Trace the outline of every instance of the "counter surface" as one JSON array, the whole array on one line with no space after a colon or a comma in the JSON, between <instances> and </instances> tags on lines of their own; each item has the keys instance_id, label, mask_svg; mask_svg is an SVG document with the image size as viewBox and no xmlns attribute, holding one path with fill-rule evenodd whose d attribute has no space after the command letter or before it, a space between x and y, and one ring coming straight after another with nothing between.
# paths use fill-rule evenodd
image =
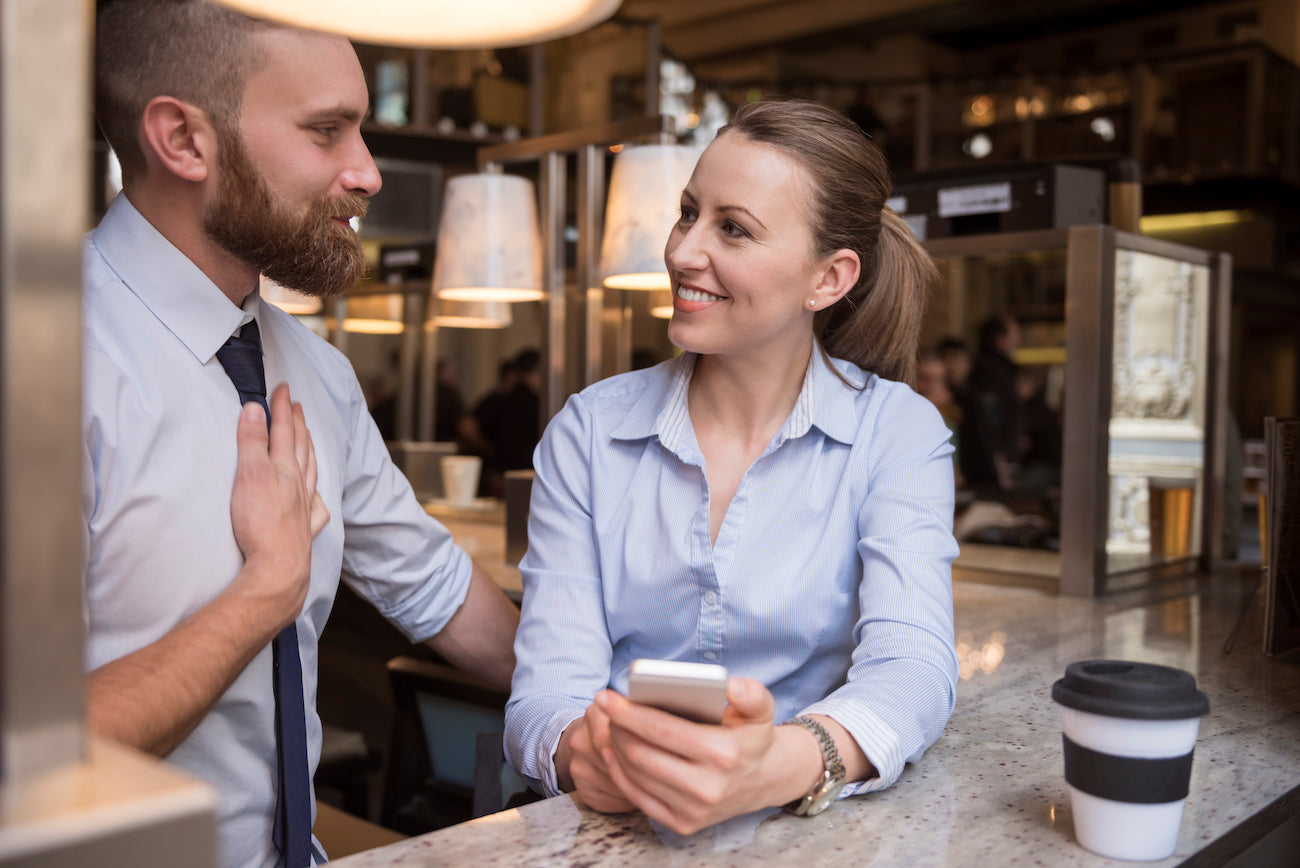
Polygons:
<instances>
[{"instance_id":1,"label":"counter surface","mask_svg":"<svg viewBox=\"0 0 1300 868\"><path fill-rule=\"evenodd\" d=\"M331 863L343 868L428 865L773 865L980 866L1018 864L1125 865L1087 852L1074 842L1068 790L1063 780L1059 718L1049 690L1070 661L1105 657L1148 661L1188 669L1211 699L1211 714L1202 720L1191 784L1175 856L1152 865L1176 865L1200 851L1202 859L1238 852L1270 829L1295 802L1300 781L1300 660L1270 660L1261 653L1263 598L1254 599L1231 654L1223 647L1256 580L1257 569L1184 580L1104 600L1061 598L1035 590L957 583L954 588L961 674L955 711L941 739L887 791L842 800L819 817L804 819L772 811L740 818L683 839L635 814L606 817L564 797L542 801Z\"/></svg>"},{"instance_id":2,"label":"counter surface","mask_svg":"<svg viewBox=\"0 0 1300 868\"><path fill-rule=\"evenodd\" d=\"M460 509L436 503L425 503L424 510L446 527L454 539L512 600L518 603L522 596L522 580L518 566L506 563L505 507L503 501L484 501L484 509Z\"/></svg>"}]
</instances>

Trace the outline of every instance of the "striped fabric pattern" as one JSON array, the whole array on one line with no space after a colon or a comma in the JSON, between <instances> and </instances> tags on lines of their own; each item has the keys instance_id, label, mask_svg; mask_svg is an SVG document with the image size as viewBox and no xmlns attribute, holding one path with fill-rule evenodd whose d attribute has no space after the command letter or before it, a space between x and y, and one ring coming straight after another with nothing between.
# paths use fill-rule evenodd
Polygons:
<instances>
[{"instance_id":1,"label":"striped fabric pattern","mask_svg":"<svg viewBox=\"0 0 1300 868\"><path fill-rule=\"evenodd\" d=\"M709 490L685 397L696 358L689 353L654 368L604 380L572 398L550 424L535 455L528 552L521 565L524 584L523 615L515 646L518 661L506 721L506 745L511 764L549 796L558 793L553 757L560 735L606 685L625 693L628 665L639 656L716 663L766 684L775 697L777 723L801 713L825 713L848 729L879 771L879 777L846 786L846 794L885 788L938 737L953 708L957 670L953 641L951 563L958 550L951 532L954 493L949 432L931 404L903 385L868 375L847 361L833 361L846 383L814 351L796 407L770 444L744 475L712 547L709 538Z\"/></svg>"}]
</instances>

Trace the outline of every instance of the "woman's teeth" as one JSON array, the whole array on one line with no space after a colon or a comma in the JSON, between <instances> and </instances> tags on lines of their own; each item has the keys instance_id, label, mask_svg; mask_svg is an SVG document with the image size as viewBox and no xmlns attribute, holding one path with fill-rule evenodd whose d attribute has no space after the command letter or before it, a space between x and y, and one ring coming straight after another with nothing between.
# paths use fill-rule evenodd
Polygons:
<instances>
[{"instance_id":1,"label":"woman's teeth","mask_svg":"<svg viewBox=\"0 0 1300 868\"><path fill-rule=\"evenodd\" d=\"M716 300L720 297L718 296L680 286L677 291L677 296L683 300L695 302L706 302Z\"/></svg>"}]
</instances>

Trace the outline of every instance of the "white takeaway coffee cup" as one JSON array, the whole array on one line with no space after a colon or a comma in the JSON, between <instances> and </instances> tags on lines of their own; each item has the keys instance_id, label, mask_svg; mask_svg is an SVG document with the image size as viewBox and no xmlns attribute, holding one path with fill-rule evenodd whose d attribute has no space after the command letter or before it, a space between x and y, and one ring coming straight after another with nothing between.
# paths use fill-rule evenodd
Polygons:
<instances>
[{"instance_id":1,"label":"white takeaway coffee cup","mask_svg":"<svg viewBox=\"0 0 1300 868\"><path fill-rule=\"evenodd\" d=\"M450 455L441 457L442 482L447 503L457 506L468 506L472 504L477 493L482 461L480 457L471 455Z\"/></svg>"},{"instance_id":2,"label":"white takeaway coffee cup","mask_svg":"<svg viewBox=\"0 0 1300 868\"><path fill-rule=\"evenodd\" d=\"M1153 861L1169 857L1176 848L1200 718L1209 712L1209 704L1190 673L1170 667L1120 660L1094 660L1073 663L1053 686L1052 697L1061 707L1066 782L1070 789L1076 839L1084 848L1106 857L1135 861Z\"/></svg>"}]
</instances>

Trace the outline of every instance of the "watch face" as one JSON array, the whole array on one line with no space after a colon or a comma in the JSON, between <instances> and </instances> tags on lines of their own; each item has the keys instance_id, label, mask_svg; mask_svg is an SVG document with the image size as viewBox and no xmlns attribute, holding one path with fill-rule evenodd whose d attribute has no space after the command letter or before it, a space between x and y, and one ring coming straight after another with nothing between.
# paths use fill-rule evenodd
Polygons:
<instances>
[{"instance_id":1,"label":"watch face","mask_svg":"<svg viewBox=\"0 0 1300 868\"><path fill-rule=\"evenodd\" d=\"M835 800L845 784L842 782L828 781L825 785L823 790L811 804L806 812L808 816L816 815L827 809Z\"/></svg>"}]
</instances>

